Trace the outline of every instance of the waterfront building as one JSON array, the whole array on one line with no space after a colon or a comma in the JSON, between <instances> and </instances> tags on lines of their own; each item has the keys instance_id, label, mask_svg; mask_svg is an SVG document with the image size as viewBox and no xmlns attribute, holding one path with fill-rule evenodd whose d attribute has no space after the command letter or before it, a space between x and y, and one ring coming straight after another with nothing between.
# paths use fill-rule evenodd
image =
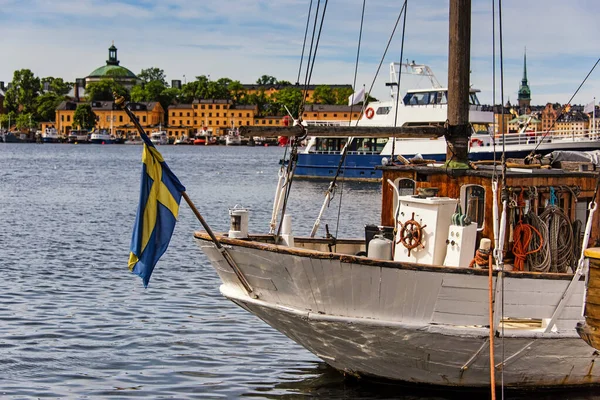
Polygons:
<instances>
[{"instance_id":1,"label":"waterfront building","mask_svg":"<svg viewBox=\"0 0 600 400\"><path fill-rule=\"evenodd\" d=\"M108 50L108 60L106 60L106 64L97 68L88 75L85 79L85 85L93 82L97 82L103 79L111 79L121 84L129 90L136 84L140 82L140 81L134 73L125 67L119 65L120 63L117 56L117 49L113 43Z\"/></svg>"},{"instance_id":2,"label":"waterfront building","mask_svg":"<svg viewBox=\"0 0 600 400\"><path fill-rule=\"evenodd\" d=\"M279 91L286 88L293 87L298 89L304 92L304 85L294 84L276 84L270 85L248 84L242 84L245 90L247 95L254 94L258 94L263 91L268 98L272 96ZM306 102L313 102L313 98L315 89L320 86L327 86L333 90L344 89L352 89L352 85L346 84L328 84L324 85L321 84L317 85L309 85L307 89L307 93Z\"/></svg>"},{"instance_id":3,"label":"waterfront building","mask_svg":"<svg viewBox=\"0 0 600 400\"><path fill-rule=\"evenodd\" d=\"M126 136L137 135L137 130L125 112L117 107L113 101L95 101L90 103L93 111L96 115L96 125L94 129L105 130L110 131L116 135L121 136ZM152 130L164 124L164 110L159 102L141 102L139 103L129 103L130 108L142 126L148 133ZM64 101L56 108L56 123L59 133L63 136L67 136L70 131L79 128L74 125L73 120L76 108L80 104L84 104L84 102L69 101Z\"/></svg>"},{"instance_id":4,"label":"waterfront building","mask_svg":"<svg viewBox=\"0 0 600 400\"><path fill-rule=\"evenodd\" d=\"M183 136L190 138L195 136L200 131L207 131L216 136L221 136L226 134L229 128L243 126L282 125L283 116L269 117L258 117L258 106L254 105L234 105L231 100L219 99L202 99L196 100L190 104L178 104L169 106L168 111L168 126L167 131L170 138L179 139Z\"/></svg>"},{"instance_id":5,"label":"waterfront building","mask_svg":"<svg viewBox=\"0 0 600 400\"><path fill-rule=\"evenodd\" d=\"M310 120L323 121L357 121L360 117L362 109L361 105L348 106L346 105L334 105L314 104L310 104L305 106L302 119L306 121Z\"/></svg>"}]
</instances>

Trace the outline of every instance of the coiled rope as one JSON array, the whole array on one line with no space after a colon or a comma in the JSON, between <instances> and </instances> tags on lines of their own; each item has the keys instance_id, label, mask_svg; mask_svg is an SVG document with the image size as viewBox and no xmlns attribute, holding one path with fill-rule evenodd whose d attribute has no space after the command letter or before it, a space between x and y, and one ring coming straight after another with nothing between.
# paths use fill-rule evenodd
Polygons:
<instances>
[{"instance_id":1,"label":"coiled rope","mask_svg":"<svg viewBox=\"0 0 600 400\"><path fill-rule=\"evenodd\" d=\"M558 272L565 273L572 269L574 259L573 254L574 245L573 244L573 230L568 216L558 207L554 205L549 205L540 216L540 219L545 222L548 228L548 232L549 250L551 255L550 260L550 272Z\"/></svg>"},{"instance_id":2,"label":"coiled rope","mask_svg":"<svg viewBox=\"0 0 600 400\"><path fill-rule=\"evenodd\" d=\"M550 269L550 252L548 235L548 228L546 224L534 211L530 209L526 216L531 226L535 228L540 233L540 237L535 236L531 238L528 249L530 253L527 257L525 263L525 271L546 272ZM534 252L531 250L539 248L539 251Z\"/></svg>"}]
</instances>

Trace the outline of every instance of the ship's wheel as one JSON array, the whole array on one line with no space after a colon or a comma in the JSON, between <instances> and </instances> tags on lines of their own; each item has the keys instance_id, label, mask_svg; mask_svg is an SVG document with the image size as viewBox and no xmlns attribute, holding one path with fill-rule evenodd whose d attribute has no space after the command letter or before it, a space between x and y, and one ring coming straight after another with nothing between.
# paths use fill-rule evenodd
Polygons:
<instances>
[{"instance_id":1,"label":"ship's wheel","mask_svg":"<svg viewBox=\"0 0 600 400\"><path fill-rule=\"evenodd\" d=\"M411 250L417 248L419 245L424 248L423 244L421 243L423 236L423 229L427 225L422 225L414 219L414 211L412 217L403 224L399 233L398 243L402 243L408 250L408 256L410 256Z\"/></svg>"}]
</instances>

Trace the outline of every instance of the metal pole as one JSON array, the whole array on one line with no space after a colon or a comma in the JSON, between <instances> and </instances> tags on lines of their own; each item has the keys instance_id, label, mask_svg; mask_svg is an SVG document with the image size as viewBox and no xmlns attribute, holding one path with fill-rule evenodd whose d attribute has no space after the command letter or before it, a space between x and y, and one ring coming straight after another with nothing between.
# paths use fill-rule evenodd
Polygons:
<instances>
[{"instance_id":1,"label":"metal pole","mask_svg":"<svg viewBox=\"0 0 600 400\"><path fill-rule=\"evenodd\" d=\"M189 197L186 192L181 192L182 196L186 201L197 218L210 237L212 241L215 245L226 261L230 266L249 295L251 295L255 298L257 297L248 281L231 256L221 244L214 234L211 228L206 222ZM136 127L141 136L148 137L135 116L128 107L126 107L124 97L119 97L115 92L115 104L124 110Z\"/></svg>"}]
</instances>

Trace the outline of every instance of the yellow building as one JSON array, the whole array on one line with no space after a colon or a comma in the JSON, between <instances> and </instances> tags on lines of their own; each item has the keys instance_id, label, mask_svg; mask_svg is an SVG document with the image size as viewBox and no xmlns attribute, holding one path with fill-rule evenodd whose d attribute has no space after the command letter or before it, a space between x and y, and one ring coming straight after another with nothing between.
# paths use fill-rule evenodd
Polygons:
<instances>
[{"instance_id":1,"label":"yellow building","mask_svg":"<svg viewBox=\"0 0 600 400\"><path fill-rule=\"evenodd\" d=\"M213 136L221 136L226 134L228 129L233 127L271 124L280 125L283 117L278 117L256 118L259 108L255 105L233 105L231 100L213 99L204 99L202 100L196 100L191 104L179 104L169 106L168 113L168 136L179 139L183 136L190 138L194 137L198 132L202 130L210 132ZM270 123L261 123L262 120L270 120Z\"/></svg>"},{"instance_id":2,"label":"yellow building","mask_svg":"<svg viewBox=\"0 0 600 400\"><path fill-rule=\"evenodd\" d=\"M297 88L304 92L304 85L269 85L247 84L242 84L245 90L247 95L253 94L257 94L263 91L268 98L272 96L279 91L290 87ZM313 97L315 89L319 86L326 86L330 87L334 91L338 89L351 89L353 86L346 84L340 84L324 85L318 84L320 85L309 85L307 91L307 95L306 102L313 102Z\"/></svg>"},{"instance_id":3,"label":"yellow building","mask_svg":"<svg viewBox=\"0 0 600 400\"><path fill-rule=\"evenodd\" d=\"M305 106L302 119L306 121L314 120L323 121L351 121L349 120L355 121L359 119L361 114L361 106L359 105L352 106L342 105L330 105L312 104Z\"/></svg>"},{"instance_id":4,"label":"yellow building","mask_svg":"<svg viewBox=\"0 0 600 400\"><path fill-rule=\"evenodd\" d=\"M105 130L110 131L119 136L134 136L138 134L137 130L125 112L115 107L114 102L110 101L96 101L90 103L93 111L96 115L96 124L94 129ZM129 107L142 126L148 133L153 129L158 128L161 124L164 125L164 110L159 102L142 102L140 103L129 103ZM66 137L71 130L80 128L74 125L73 120L76 108L80 104L85 104L84 102L64 101L56 108L56 120L55 124L59 132L62 136Z\"/></svg>"}]
</instances>

